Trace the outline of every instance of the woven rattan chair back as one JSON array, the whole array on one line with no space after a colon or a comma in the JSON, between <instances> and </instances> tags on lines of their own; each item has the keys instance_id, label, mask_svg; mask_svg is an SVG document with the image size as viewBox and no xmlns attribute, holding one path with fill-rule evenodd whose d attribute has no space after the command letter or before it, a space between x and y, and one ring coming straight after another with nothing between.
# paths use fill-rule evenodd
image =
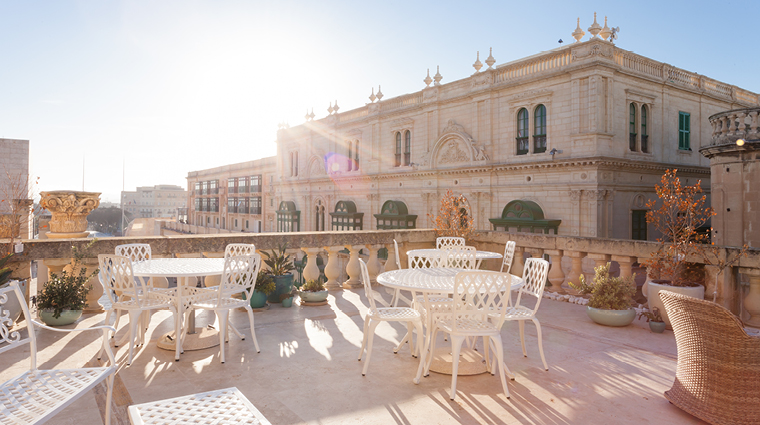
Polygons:
<instances>
[{"instance_id":1,"label":"woven rattan chair back","mask_svg":"<svg viewBox=\"0 0 760 425\"><path fill-rule=\"evenodd\" d=\"M727 309L715 303L663 290L658 293L672 325L677 347L678 357L675 380L672 388L664 393L666 399L679 408L701 419L713 424L760 424L760 405L756 396L760 393L760 338L748 335L739 320Z\"/></svg>"},{"instance_id":2,"label":"woven rattan chair back","mask_svg":"<svg viewBox=\"0 0 760 425\"><path fill-rule=\"evenodd\" d=\"M538 258L528 258L525 262L523 273L524 283L520 290L516 301L516 305L520 305L521 299L524 295L529 295L537 298L533 311L536 312L540 305L548 275L549 265L548 261Z\"/></svg>"},{"instance_id":3,"label":"woven rattan chair back","mask_svg":"<svg viewBox=\"0 0 760 425\"><path fill-rule=\"evenodd\" d=\"M436 240L436 249L442 249L455 246L465 246L465 239L460 237L437 237Z\"/></svg>"},{"instance_id":4,"label":"woven rattan chair back","mask_svg":"<svg viewBox=\"0 0 760 425\"><path fill-rule=\"evenodd\" d=\"M127 256L104 254L98 255L99 267L99 280L106 290L110 300L113 304L117 301L114 297L112 291L118 294L126 295L135 300L138 306L141 306L141 300L139 296L139 292L134 279L132 268L132 260Z\"/></svg>"},{"instance_id":5,"label":"woven rattan chair back","mask_svg":"<svg viewBox=\"0 0 760 425\"><path fill-rule=\"evenodd\" d=\"M514 241L508 241L505 246L505 250L501 267L500 271L506 273L510 272L515 250L516 244Z\"/></svg>"},{"instance_id":6,"label":"woven rattan chair back","mask_svg":"<svg viewBox=\"0 0 760 425\"><path fill-rule=\"evenodd\" d=\"M491 320L498 330L502 326L509 300L511 287L511 275L498 272L461 272L456 274L452 307L452 328L455 334L463 323L466 327L460 331L472 330L473 323L479 322L486 323L490 320L488 315L492 313ZM494 313L499 315L494 317Z\"/></svg>"},{"instance_id":7,"label":"woven rattan chair back","mask_svg":"<svg viewBox=\"0 0 760 425\"><path fill-rule=\"evenodd\" d=\"M131 261L135 262L139 262L151 259L151 248L149 244L124 244L116 246L115 251L115 255L124 256L128 257Z\"/></svg>"}]
</instances>

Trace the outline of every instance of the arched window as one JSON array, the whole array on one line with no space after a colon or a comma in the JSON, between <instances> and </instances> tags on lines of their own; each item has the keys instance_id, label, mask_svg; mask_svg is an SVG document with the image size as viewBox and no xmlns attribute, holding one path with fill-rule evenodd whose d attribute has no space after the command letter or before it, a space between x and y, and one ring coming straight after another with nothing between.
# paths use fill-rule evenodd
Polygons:
<instances>
[{"instance_id":1,"label":"arched window","mask_svg":"<svg viewBox=\"0 0 760 425\"><path fill-rule=\"evenodd\" d=\"M401 156L402 152L401 137L402 137L401 132L397 132L395 136L396 140L394 141L396 142L395 147L395 166L397 167L401 165Z\"/></svg>"},{"instance_id":2,"label":"arched window","mask_svg":"<svg viewBox=\"0 0 760 425\"><path fill-rule=\"evenodd\" d=\"M646 105L642 105L641 110L641 119L640 117L641 125L641 142L640 144L641 152L648 153L648 136L647 129L648 109Z\"/></svg>"},{"instance_id":3,"label":"arched window","mask_svg":"<svg viewBox=\"0 0 760 425\"><path fill-rule=\"evenodd\" d=\"M354 168L355 170L359 170L359 140L357 140L356 142L355 140L354 150L355 148L354 155Z\"/></svg>"},{"instance_id":4,"label":"arched window","mask_svg":"<svg viewBox=\"0 0 760 425\"><path fill-rule=\"evenodd\" d=\"M636 128L636 106L633 102L629 106L629 147L630 151L636 151L636 135L637 137Z\"/></svg>"},{"instance_id":5,"label":"arched window","mask_svg":"<svg viewBox=\"0 0 760 425\"><path fill-rule=\"evenodd\" d=\"M534 148L533 153L542 153L546 151L546 110L545 105L541 104L536 107L534 114Z\"/></svg>"},{"instance_id":6,"label":"arched window","mask_svg":"<svg viewBox=\"0 0 760 425\"><path fill-rule=\"evenodd\" d=\"M517 155L523 155L528 153L529 149L529 138L528 134L529 130L529 120L528 113L527 109L523 108L518 111L517 118Z\"/></svg>"},{"instance_id":7,"label":"arched window","mask_svg":"<svg viewBox=\"0 0 760 425\"><path fill-rule=\"evenodd\" d=\"M347 171L352 171L353 169L353 163L352 159L353 155L353 142L348 140L347 164Z\"/></svg>"},{"instance_id":8,"label":"arched window","mask_svg":"<svg viewBox=\"0 0 760 425\"><path fill-rule=\"evenodd\" d=\"M411 164L411 133L408 129L405 133L404 154L404 165L408 165L407 166Z\"/></svg>"}]
</instances>

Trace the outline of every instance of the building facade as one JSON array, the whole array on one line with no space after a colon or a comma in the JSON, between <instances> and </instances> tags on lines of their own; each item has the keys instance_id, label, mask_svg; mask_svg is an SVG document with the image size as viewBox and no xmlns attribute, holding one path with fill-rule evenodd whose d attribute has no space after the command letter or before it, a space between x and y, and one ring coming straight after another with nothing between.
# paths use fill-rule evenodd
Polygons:
<instances>
[{"instance_id":1,"label":"building facade","mask_svg":"<svg viewBox=\"0 0 760 425\"><path fill-rule=\"evenodd\" d=\"M31 210L32 186L34 182L30 181L29 168L29 140L0 139L0 238L6 238L11 236L11 232L16 233L12 236L27 239L31 236L33 219Z\"/></svg>"},{"instance_id":2,"label":"building facade","mask_svg":"<svg viewBox=\"0 0 760 425\"><path fill-rule=\"evenodd\" d=\"M466 210L473 216L476 229L507 228L564 235L632 239L654 239L645 222L646 201L655 198L654 187L666 169L675 168L688 185L700 179L704 188L710 188L710 163L698 150L709 143L713 132L708 117L722 111L759 105L757 94L626 51L605 40L593 38L498 66L489 56L487 70L480 71L479 61L474 65L476 72L467 78L442 85L440 74L425 78L426 87L418 92L386 100L375 100L361 108L339 113L330 108L328 117L278 130L277 179L274 189L277 231L304 231L430 227L441 197L448 190L466 196Z\"/></svg>"},{"instance_id":3,"label":"building facade","mask_svg":"<svg viewBox=\"0 0 760 425\"><path fill-rule=\"evenodd\" d=\"M155 186L138 187L135 191L123 191L121 194L121 201L125 211L129 212L135 218L178 218L179 210L186 208L187 196L187 192L181 186L171 185L157 185Z\"/></svg>"},{"instance_id":4,"label":"building facade","mask_svg":"<svg viewBox=\"0 0 760 425\"><path fill-rule=\"evenodd\" d=\"M240 232L261 232L274 230L275 214L274 194L272 190L276 172L275 159L272 157L188 173L188 203L187 222L194 225Z\"/></svg>"}]
</instances>

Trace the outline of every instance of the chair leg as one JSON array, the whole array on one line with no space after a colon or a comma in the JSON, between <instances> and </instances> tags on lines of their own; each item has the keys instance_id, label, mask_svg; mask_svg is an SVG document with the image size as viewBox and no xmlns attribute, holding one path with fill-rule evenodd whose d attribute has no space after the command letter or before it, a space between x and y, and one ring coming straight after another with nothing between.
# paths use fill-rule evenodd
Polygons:
<instances>
[{"instance_id":1,"label":"chair leg","mask_svg":"<svg viewBox=\"0 0 760 425\"><path fill-rule=\"evenodd\" d=\"M543 364L545 370L548 371L548 366L545 359L542 344L542 333L540 323L535 317L531 319L535 325L537 330L537 336L540 354Z\"/></svg>"},{"instance_id":2,"label":"chair leg","mask_svg":"<svg viewBox=\"0 0 760 425\"><path fill-rule=\"evenodd\" d=\"M411 322L407 322L407 332L396 347L395 347L393 351L396 355L400 349L406 342L411 341L412 326ZM414 355L412 344L410 342L410 348L412 352L412 355Z\"/></svg>"},{"instance_id":3,"label":"chair leg","mask_svg":"<svg viewBox=\"0 0 760 425\"><path fill-rule=\"evenodd\" d=\"M107 385L106 410L105 408L105 420L104 425L110 425L112 397L114 384L115 372L109 376L106 381Z\"/></svg>"},{"instance_id":4,"label":"chair leg","mask_svg":"<svg viewBox=\"0 0 760 425\"><path fill-rule=\"evenodd\" d=\"M232 332L236 334L236 336L242 340L245 340L245 335L240 332L232 323L228 323L228 327Z\"/></svg>"},{"instance_id":5,"label":"chair leg","mask_svg":"<svg viewBox=\"0 0 760 425\"><path fill-rule=\"evenodd\" d=\"M503 347L501 336L497 334L497 335L491 337L496 348L496 360L498 361L499 371L499 375L500 379L505 395L509 400L510 394L507 385L506 381L505 376L508 370L504 362Z\"/></svg>"},{"instance_id":6,"label":"chair leg","mask_svg":"<svg viewBox=\"0 0 760 425\"><path fill-rule=\"evenodd\" d=\"M455 400L456 394L456 387L458 370L459 360L462 345L465 339L465 336L455 335L450 335L451 342L452 346L452 379L450 395L450 400Z\"/></svg>"},{"instance_id":7,"label":"chair leg","mask_svg":"<svg viewBox=\"0 0 760 425\"><path fill-rule=\"evenodd\" d=\"M129 352L127 365L131 365L133 358L134 347L135 345L138 328L140 320L141 310L129 310Z\"/></svg>"},{"instance_id":8,"label":"chair leg","mask_svg":"<svg viewBox=\"0 0 760 425\"><path fill-rule=\"evenodd\" d=\"M220 350L221 364L225 363L225 342L227 335L227 325L229 317L229 310L225 309L221 309L216 311L216 312L220 326Z\"/></svg>"},{"instance_id":9,"label":"chair leg","mask_svg":"<svg viewBox=\"0 0 760 425\"><path fill-rule=\"evenodd\" d=\"M370 318L366 317L364 321L363 330L363 338L358 360L361 361L367 342L368 338L368 333Z\"/></svg>"},{"instance_id":10,"label":"chair leg","mask_svg":"<svg viewBox=\"0 0 760 425\"><path fill-rule=\"evenodd\" d=\"M367 353L362 373L362 376L366 376L367 372L373 345L374 335L377 326L380 322L376 321L370 322L369 329L368 328L369 333L367 345Z\"/></svg>"},{"instance_id":11,"label":"chair leg","mask_svg":"<svg viewBox=\"0 0 760 425\"><path fill-rule=\"evenodd\" d=\"M423 335L423 331L422 322L420 321L414 321L413 325L417 333L417 342L415 348L415 352L416 356L414 357L420 357L420 354L422 349ZM410 346L411 344L412 343L410 339Z\"/></svg>"},{"instance_id":12,"label":"chair leg","mask_svg":"<svg viewBox=\"0 0 760 425\"><path fill-rule=\"evenodd\" d=\"M175 322L175 361L179 361L180 357L181 345L181 334L183 314L177 310L173 310Z\"/></svg>"},{"instance_id":13,"label":"chair leg","mask_svg":"<svg viewBox=\"0 0 760 425\"><path fill-rule=\"evenodd\" d=\"M526 349L525 344L524 330L525 324L523 320L518 320L519 326L519 331L522 348L523 353L525 358L526 356L527 358L527 353Z\"/></svg>"},{"instance_id":14,"label":"chair leg","mask_svg":"<svg viewBox=\"0 0 760 425\"><path fill-rule=\"evenodd\" d=\"M118 327L121 316L121 312L122 313L120 309L116 309L115 312L115 319L113 327L118 331ZM115 337L115 332L114 334L111 338Z\"/></svg>"},{"instance_id":15,"label":"chair leg","mask_svg":"<svg viewBox=\"0 0 760 425\"><path fill-rule=\"evenodd\" d=\"M255 331L254 322L254 317L252 309L249 304L246 307L247 312L249 319L251 335L254 342L254 345L257 351L257 353L260 353L260 351Z\"/></svg>"},{"instance_id":16,"label":"chair leg","mask_svg":"<svg viewBox=\"0 0 760 425\"><path fill-rule=\"evenodd\" d=\"M428 376L430 367L433 359L436 348L436 342L438 331L437 327L433 332L431 338L429 346L429 352L425 354L428 355L423 376Z\"/></svg>"}]
</instances>

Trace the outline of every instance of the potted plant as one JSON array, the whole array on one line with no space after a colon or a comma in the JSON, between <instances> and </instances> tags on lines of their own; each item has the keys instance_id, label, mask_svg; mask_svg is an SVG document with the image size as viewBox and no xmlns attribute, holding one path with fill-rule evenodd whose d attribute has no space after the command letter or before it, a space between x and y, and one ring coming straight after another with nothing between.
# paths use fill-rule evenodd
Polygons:
<instances>
[{"instance_id":1,"label":"potted plant","mask_svg":"<svg viewBox=\"0 0 760 425\"><path fill-rule=\"evenodd\" d=\"M262 251L262 253L266 258L264 261L268 268L266 272L273 278L276 288L267 298L268 301L277 303L282 301L284 295L291 294L293 287L293 274L294 266L290 255L286 254L286 248L283 244L278 250L271 250L270 252Z\"/></svg>"},{"instance_id":2,"label":"potted plant","mask_svg":"<svg viewBox=\"0 0 760 425\"><path fill-rule=\"evenodd\" d=\"M327 300L328 293L323 282L319 279L314 279L306 282L301 287L299 293L302 302L311 303L321 303Z\"/></svg>"},{"instance_id":3,"label":"potted plant","mask_svg":"<svg viewBox=\"0 0 760 425\"><path fill-rule=\"evenodd\" d=\"M691 186L683 186L677 175L677 169L667 170L661 179L661 184L654 187L660 201L649 200L646 205L649 210L646 215L646 222L652 225L662 236L656 240L661 243L659 249L652 253L650 258L642 263L647 269L648 276L651 280L646 283L642 291L648 299L649 309L658 308L666 324L671 325L658 294L660 290L668 290L704 300L704 269L687 261L689 255L698 254L698 249L708 238L708 234L699 231L714 214L713 210L706 206L706 197L702 193L700 181Z\"/></svg>"},{"instance_id":4,"label":"potted plant","mask_svg":"<svg viewBox=\"0 0 760 425\"><path fill-rule=\"evenodd\" d=\"M657 333L663 333L666 328L666 324L661 316L660 309L656 307L654 307L651 312L643 312L639 315L639 319L646 317L651 331Z\"/></svg>"},{"instance_id":5,"label":"potted plant","mask_svg":"<svg viewBox=\"0 0 760 425\"><path fill-rule=\"evenodd\" d=\"M276 286L271 275L267 273L260 272L258 273L254 290L251 295L250 304L253 309L260 309L265 307L268 296L276 290ZM242 293L243 297L245 297L245 293Z\"/></svg>"},{"instance_id":6,"label":"potted plant","mask_svg":"<svg viewBox=\"0 0 760 425\"><path fill-rule=\"evenodd\" d=\"M631 301L635 291L634 281L635 275L625 278L609 276L610 263L595 268L595 275L591 283L587 282L584 275L580 275L580 284L568 283L571 287L577 290L582 294L590 294L587 310L588 316L596 323L608 326L627 326L636 318L636 312L631 306Z\"/></svg>"},{"instance_id":7,"label":"potted plant","mask_svg":"<svg viewBox=\"0 0 760 425\"><path fill-rule=\"evenodd\" d=\"M71 265L65 267L60 274L51 273L50 278L36 296L34 302L38 309L38 315L43 322L51 326L59 326L74 323L82 314L83 309L87 304L87 295L91 288L87 283L91 277L99 272L96 268L92 273L88 273L88 269L80 265L86 251L96 241L94 240L81 251L72 245L73 256Z\"/></svg>"}]
</instances>

